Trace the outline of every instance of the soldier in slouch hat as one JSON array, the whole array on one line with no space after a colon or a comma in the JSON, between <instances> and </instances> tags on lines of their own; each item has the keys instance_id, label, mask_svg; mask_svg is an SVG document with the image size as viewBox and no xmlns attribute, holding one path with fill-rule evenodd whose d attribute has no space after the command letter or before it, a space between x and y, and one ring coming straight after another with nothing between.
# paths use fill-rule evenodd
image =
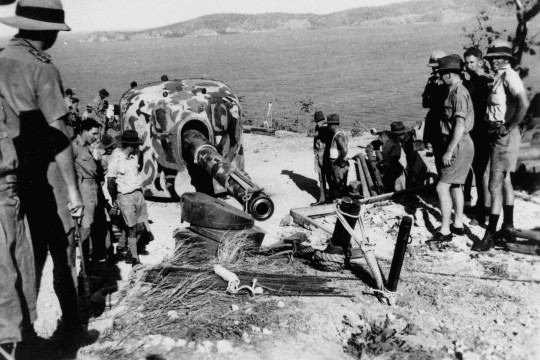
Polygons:
<instances>
[{"instance_id":1,"label":"soldier in slouch hat","mask_svg":"<svg viewBox=\"0 0 540 360\"><path fill-rule=\"evenodd\" d=\"M83 204L77 183L71 146L65 121L69 113L64 97L62 83L58 70L45 50L53 46L60 31L70 31L64 20L64 13L60 0L20 0L17 5L15 16L0 19L2 23L19 29L18 33L0 54L0 94L15 115L19 135L14 139L18 158L17 179L18 190L21 200L21 208L28 220L33 245L37 275L37 288L39 288L40 276L49 250L53 259L54 288L60 303L63 325L69 345L77 346L75 335L79 333L78 303L73 274L74 266L73 259L68 258L69 243L66 234L74 226L71 216L80 217L83 209ZM21 308L1 309L8 312L7 316L0 316L1 321L7 321L8 327L0 326L10 334L0 334L0 342L8 341L16 342L29 340L25 336L34 334L31 324L36 318L34 301L28 299L30 314L20 315ZM64 189L56 200L51 186ZM32 271L27 268L18 268L21 276ZM1 270L0 276L8 276Z\"/></svg>"}]
</instances>

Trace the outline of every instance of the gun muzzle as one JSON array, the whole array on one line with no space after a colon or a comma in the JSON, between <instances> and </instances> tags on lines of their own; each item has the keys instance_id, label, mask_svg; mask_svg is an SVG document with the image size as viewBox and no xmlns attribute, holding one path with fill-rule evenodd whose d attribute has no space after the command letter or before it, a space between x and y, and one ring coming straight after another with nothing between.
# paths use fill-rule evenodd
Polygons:
<instances>
[{"instance_id":1,"label":"gun muzzle","mask_svg":"<svg viewBox=\"0 0 540 360\"><path fill-rule=\"evenodd\" d=\"M272 201L263 191L264 189L260 188L249 179L247 175L243 173L236 168L219 153L209 142L203 134L196 130L187 130L182 136L182 148L184 154L190 154L194 162L203 169L222 186L226 189L227 193L237 199L243 206L245 211L251 214L253 218L259 221L263 221L271 217L274 211L274 205Z\"/></svg>"}]
</instances>

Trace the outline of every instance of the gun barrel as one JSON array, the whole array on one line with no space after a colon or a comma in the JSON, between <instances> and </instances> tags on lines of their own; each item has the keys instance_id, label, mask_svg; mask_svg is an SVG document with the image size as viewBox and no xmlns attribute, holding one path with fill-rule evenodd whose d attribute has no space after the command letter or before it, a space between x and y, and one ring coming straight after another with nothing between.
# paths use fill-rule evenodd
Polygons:
<instances>
[{"instance_id":1,"label":"gun barrel","mask_svg":"<svg viewBox=\"0 0 540 360\"><path fill-rule=\"evenodd\" d=\"M189 154L195 163L199 166L221 185L226 189L227 193L237 199L244 207L244 209L252 215L254 219L261 221L268 219L274 213L274 205L271 199L256 185L245 175L237 169L212 146L206 137L197 130L187 130L182 136L182 148L183 154Z\"/></svg>"}]
</instances>

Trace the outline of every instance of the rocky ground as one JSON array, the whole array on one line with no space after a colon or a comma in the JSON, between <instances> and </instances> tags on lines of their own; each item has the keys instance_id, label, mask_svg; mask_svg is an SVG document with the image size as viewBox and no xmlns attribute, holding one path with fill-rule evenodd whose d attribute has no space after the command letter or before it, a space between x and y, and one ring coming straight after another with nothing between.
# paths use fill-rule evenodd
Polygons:
<instances>
[{"instance_id":1,"label":"rocky ground","mask_svg":"<svg viewBox=\"0 0 540 360\"><path fill-rule=\"evenodd\" d=\"M122 263L118 265L117 284L120 290L107 297L104 312L90 322L90 328L100 332L100 340L80 350L79 357L85 359L123 358L130 359L215 359L342 359L535 359L540 356L539 331L540 257L495 250L480 254L470 251L471 244L483 235L484 229L467 224L466 235L457 237L445 248L430 248L424 243L441 221L434 196L414 196L395 202L388 201L363 207L365 223L384 274L388 274L399 222L404 215L415 215L416 219L400 282L392 306L381 303L370 288L365 263L361 261L352 269L334 273L325 273L314 270L303 260L295 259L292 264L282 264L284 271L344 277L348 280L335 279L334 283L352 297L316 297L234 296L212 292L198 295L192 299L199 305L187 310L184 303L157 313L144 296L150 290L138 280L146 269L171 256L174 249L173 231L181 225L179 204L148 202L152 231L157 239L149 245L150 256L142 257L143 266L132 273L130 267ZM317 194L311 147L312 139L299 134L278 132L275 137L245 134L246 169L256 183L265 188L276 204L276 212L270 220L259 225L267 232L264 245L270 244L291 233L302 231L311 239L324 237L320 232L307 230L294 225L279 225L291 209L308 206ZM35 328L42 337L49 337L54 330L60 313L52 288L51 266L49 262L38 302L40 316ZM535 198L525 201L518 198L516 202L516 228L530 229L540 227L540 206ZM350 154L364 151L358 146L370 142L371 136L351 138ZM267 270L279 268L279 262L274 262ZM336 219L326 218L329 227Z\"/></svg>"}]
</instances>

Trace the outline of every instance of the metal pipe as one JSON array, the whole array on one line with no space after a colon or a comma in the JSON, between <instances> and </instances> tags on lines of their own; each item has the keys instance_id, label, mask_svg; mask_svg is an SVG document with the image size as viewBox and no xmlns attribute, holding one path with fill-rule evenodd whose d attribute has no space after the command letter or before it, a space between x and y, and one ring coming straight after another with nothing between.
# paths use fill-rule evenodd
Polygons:
<instances>
[{"instance_id":1,"label":"metal pipe","mask_svg":"<svg viewBox=\"0 0 540 360\"><path fill-rule=\"evenodd\" d=\"M396 291L404 259L405 254L409 240L409 235L411 230L412 224L412 218L406 215L402 220L400 226L395 248L394 254L388 279L387 289L391 291Z\"/></svg>"},{"instance_id":2,"label":"metal pipe","mask_svg":"<svg viewBox=\"0 0 540 360\"><path fill-rule=\"evenodd\" d=\"M271 217L274 211L274 205L271 199L255 184L244 174L237 169L216 150L210 143L206 137L198 131L192 129L182 133L182 146L183 156L190 155L192 161L204 170L222 186L226 189L227 193L235 198L244 206L244 210L252 215L255 220L263 221Z\"/></svg>"}]
</instances>

